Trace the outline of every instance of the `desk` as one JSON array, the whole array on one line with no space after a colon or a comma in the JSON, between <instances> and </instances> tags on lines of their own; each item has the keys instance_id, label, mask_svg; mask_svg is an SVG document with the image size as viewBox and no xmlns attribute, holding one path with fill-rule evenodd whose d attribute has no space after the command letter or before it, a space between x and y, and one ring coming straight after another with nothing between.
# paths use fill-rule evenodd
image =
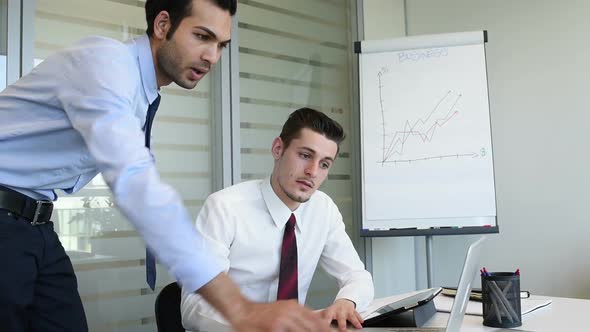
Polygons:
<instances>
[{"instance_id":1,"label":"desk","mask_svg":"<svg viewBox=\"0 0 590 332\"><path fill-rule=\"evenodd\" d=\"M539 332L580 331L586 331L590 330L588 316L590 312L590 300L586 300L567 298L535 296L538 298L552 299L552 304L534 311L522 316L523 325L515 329ZM481 316L465 315L462 326L461 331L471 332L488 331L494 331L499 329L483 326ZM441 327L446 325L449 314L443 313L437 313L433 319L428 322L428 326L433 327Z\"/></svg>"},{"instance_id":2,"label":"desk","mask_svg":"<svg viewBox=\"0 0 590 332\"><path fill-rule=\"evenodd\" d=\"M586 300L554 297L546 297L538 296L538 298L543 298L552 299L552 304L522 316L524 325L515 329L520 330L540 332L581 331L586 331L590 330L590 321L587 316L590 315L590 300ZM462 326L461 331L466 332L497 331L501 329L483 326L481 316L465 315ZM445 327L450 314L437 312L433 318L427 323L426 327ZM221 332L232 332L231 328L217 323L213 321L208 321L201 327L200 331ZM362 330L368 332L387 331L387 328L366 328ZM349 331L359 331L355 329L349 329Z\"/></svg>"}]
</instances>

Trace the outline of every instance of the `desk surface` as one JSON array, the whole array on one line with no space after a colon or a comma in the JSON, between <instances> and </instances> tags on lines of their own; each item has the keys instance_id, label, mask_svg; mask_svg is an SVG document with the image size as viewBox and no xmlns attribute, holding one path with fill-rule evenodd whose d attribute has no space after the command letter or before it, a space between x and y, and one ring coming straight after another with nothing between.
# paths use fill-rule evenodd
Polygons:
<instances>
[{"instance_id":1,"label":"desk surface","mask_svg":"<svg viewBox=\"0 0 590 332\"><path fill-rule=\"evenodd\" d=\"M539 296L536 298L541 298L552 299L552 304L534 311L523 316L523 325L515 330L533 331L537 332L574 331L579 331L590 330L589 325L589 320L587 316L590 312L590 300L553 297L545 297ZM466 315L463 321L461 332L499 331L500 329L488 327L482 325L483 320L481 316ZM445 327L450 314L437 312L433 318L428 322L427 327ZM202 326L201 331L224 332L232 332L230 328L212 321L208 321ZM387 328L366 328L361 331L387 331ZM354 329L349 329L349 331L359 331Z\"/></svg>"},{"instance_id":2,"label":"desk surface","mask_svg":"<svg viewBox=\"0 0 590 332\"><path fill-rule=\"evenodd\" d=\"M540 332L546 331L551 332L568 330L575 331L580 331L589 330L589 321L587 316L590 311L590 300L586 300L566 298L536 296L536 298L547 299L552 299L552 304L529 313L522 316L523 326L514 329L520 330ZM497 328L487 327L482 324L483 320L482 316L465 315L462 326L461 331L469 332L492 331L497 331ZM427 324L428 327L445 327L450 314L438 312ZM376 329L364 329L367 331Z\"/></svg>"}]
</instances>

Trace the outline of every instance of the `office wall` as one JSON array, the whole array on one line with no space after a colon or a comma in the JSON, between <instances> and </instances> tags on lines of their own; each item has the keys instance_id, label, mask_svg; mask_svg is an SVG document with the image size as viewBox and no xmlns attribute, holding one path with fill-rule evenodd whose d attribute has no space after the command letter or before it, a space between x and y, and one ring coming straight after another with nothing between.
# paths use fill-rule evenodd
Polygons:
<instances>
[{"instance_id":1,"label":"office wall","mask_svg":"<svg viewBox=\"0 0 590 332\"><path fill-rule=\"evenodd\" d=\"M589 144L590 115L588 102L590 63L590 48L587 31L590 31L590 2L582 0L554 1L522 0L518 1L448 0L439 1L414 0L406 2L407 34L412 35L488 29L487 56L498 210L499 235L489 236L485 249L484 265L490 270L514 270L519 267L522 272L522 288L544 295L590 298L590 263L586 256L590 249L588 238L590 231L590 177L587 172L590 165ZM434 237L435 282L439 284L456 284L466 248L474 236ZM416 238L417 275L423 276L423 240ZM418 278L417 287L426 287L423 278Z\"/></svg>"},{"instance_id":2,"label":"office wall","mask_svg":"<svg viewBox=\"0 0 590 332\"><path fill-rule=\"evenodd\" d=\"M405 36L405 25L404 2L403 0L363 0L363 25L365 39L380 39L393 38Z\"/></svg>"}]
</instances>

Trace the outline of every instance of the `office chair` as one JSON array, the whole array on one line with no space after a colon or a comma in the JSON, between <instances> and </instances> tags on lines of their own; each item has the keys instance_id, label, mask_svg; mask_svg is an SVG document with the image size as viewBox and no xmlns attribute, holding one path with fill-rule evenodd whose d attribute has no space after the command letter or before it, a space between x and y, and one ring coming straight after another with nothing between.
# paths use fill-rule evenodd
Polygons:
<instances>
[{"instance_id":1,"label":"office chair","mask_svg":"<svg viewBox=\"0 0 590 332\"><path fill-rule=\"evenodd\" d=\"M180 308L181 298L181 290L177 283L173 282L165 286L158 295L155 302L155 315L157 328L158 332L184 332L185 330L182 325Z\"/></svg>"}]
</instances>

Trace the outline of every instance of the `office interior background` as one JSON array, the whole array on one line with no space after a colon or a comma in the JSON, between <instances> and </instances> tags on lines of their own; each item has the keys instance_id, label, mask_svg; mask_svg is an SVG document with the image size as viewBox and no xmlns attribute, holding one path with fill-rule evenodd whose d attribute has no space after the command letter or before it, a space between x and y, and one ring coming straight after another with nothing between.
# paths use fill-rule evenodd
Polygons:
<instances>
[{"instance_id":1,"label":"office interior background","mask_svg":"<svg viewBox=\"0 0 590 332\"><path fill-rule=\"evenodd\" d=\"M272 167L270 145L290 111L306 105L323 111L340 122L348 134L331 174L321 189L332 197L342 212L348 233L374 277L377 297L426 288L424 238L360 238L359 148L357 62L352 50L352 41L461 31L488 30L489 41L486 45L498 215L500 234L488 236L483 263L491 271L521 269L521 288L542 295L590 298L590 264L583 253L590 251L590 214L588 134L590 121L587 102L590 49L585 39L590 26L590 3L582 0L553 1L547 0L494 1L472 0L239 0L238 13L234 21L233 40L216 69L193 90L185 90L173 85L162 89L163 100L153 130L156 161L162 177L179 191L194 218L209 193L241 181L267 177ZM158 291L173 280L160 265L156 293L145 285L144 246L136 231L117 212L108 189L100 176L75 195L60 195L54 214L55 227L74 264L91 331L155 331L153 304ZM88 35L101 35L124 41L145 32L143 0L0 0L0 90L23 75L49 55ZM442 236L434 238L434 285L456 285L467 246L477 236ZM322 273L316 273L307 304L317 308L330 304L338 285Z\"/></svg>"}]
</instances>

